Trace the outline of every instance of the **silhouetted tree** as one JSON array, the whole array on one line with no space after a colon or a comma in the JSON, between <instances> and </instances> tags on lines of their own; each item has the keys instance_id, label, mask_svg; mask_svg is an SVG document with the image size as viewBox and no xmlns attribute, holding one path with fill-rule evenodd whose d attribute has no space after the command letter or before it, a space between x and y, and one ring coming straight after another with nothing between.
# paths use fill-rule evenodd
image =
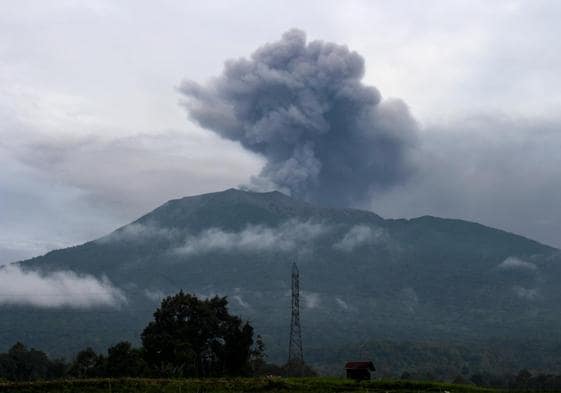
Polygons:
<instances>
[{"instance_id":1,"label":"silhouetted tree","mask_svg":"<svg viewBox=\"0 0 561 393\"><path fill-rule=\"evenodd\" d=\"M49 367L47 373L46 379L58 379L63 378L66 374L69 366L68 365L64 360L65 359L55 359L49 361Z\"/></svg>"},{"instance_id":2,"label":"silhouetted tree","mask_svg":"<svg viewBox=\"0 0 561 393\"><path fill-rule=\"evenodd\" d=\"M87 348L79 352L71 365L68 373L71 376L79 378L87 378L105 376L105 359L102 355L98 355L92 348Z\"/></svg>"},{"instance_id":3,"label":"silhouetted tree","mask_svg":"<svg viewBox=\"0 0 561 393\"><path fill-rule=\"evenodd\" d=\"M193 376L243 375L249 373L250 352L253 342L253 328L239 318L228 313L226 297L218 297L202 300L193 295L180 292L173 296L166 297L154 314L154 319L144 330L141 337L146 361L162 375Z\"/></svg>"},{"instance_id":4,"label":"silhouetted tree","mask_svg":"<svg viewBox=\"0 0 561 393\"><path fill-rule=\"evenodd\" d=\"M251 373L254 375L261 375L266 366L265 353L265 345L261 336L257 334L254 347L251 352L250 357L250 363Z\"/></svg>"},{"instance_id":5,"label":"silhouetted tree","mask_svg":"<svg viewBox=\"0 0 561 393\"><path fill-rule=\"evenodd\" d=\"M47 356L44 352L33 349L27 349L23 344L19 342L12 346L6 354L0 355L0 377L16 381L22 381L38 379L44 379L48 377L51 364Z\"/></svg>"},{"instance_id":6,"label":"silhouetted tree","mask_svg":"<svg viewBox=\"0 0 561 393\"><path fill-rule=\"evenodd\" d=\"M121 342L108 349L108 355L106 361L106 372L109 377L137 377L147 375L147 367L142 355L141 350L133 348L130 342Z\"/></svg>"},{"instance_id":7,"label":"silhouetted tree","mask_svg":"<svg viewBox=\"0 0 561 393\"><path fill-rule=\"evenodd\" d=\"M525 389L528 387L531 377L532 379L532 374L526 369L524 369L519 371L518 375L516 376L515 383L517 389Z\"/></svg>"}]
</instances>

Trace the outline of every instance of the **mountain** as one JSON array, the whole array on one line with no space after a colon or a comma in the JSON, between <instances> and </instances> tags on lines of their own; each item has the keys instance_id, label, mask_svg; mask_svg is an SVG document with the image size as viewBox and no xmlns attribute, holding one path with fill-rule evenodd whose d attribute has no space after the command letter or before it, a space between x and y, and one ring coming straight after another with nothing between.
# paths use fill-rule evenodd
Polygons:
<instances>
[{"instance_id":1,"label":"mountain","mask_svg":"<svg viewBox=\"0 0 561 393\"><path fill-rule=\"evenodd\" d=\"M545 338L552 341L560 340L561 322L561 260L558 250L526 238L471 222L426 216L413 219L385 219L369 211L317 207L291 198L279 192L259 193L231 189L226 191L172 200L133 222L99 239L17 263L25 271L36 270L45 273L63 271L105 277L126 296L127 302L117 307L98 307L83 309L5 305L0 307L0 350L19 340L57 355L68 355L89 345L102 350L111 344L126 339L135 343L162 296L182 289L204 296L216 294L228 295L233 311L250 320L258 332L263 335L271 360L285 360L290 318L290 275L292 262L297 262L300 270L301 306L304 346L308 362L319 364L337 348L352 349L372 340L470 342L476 340L525 340Z\"/></svg>"}]
</instances>

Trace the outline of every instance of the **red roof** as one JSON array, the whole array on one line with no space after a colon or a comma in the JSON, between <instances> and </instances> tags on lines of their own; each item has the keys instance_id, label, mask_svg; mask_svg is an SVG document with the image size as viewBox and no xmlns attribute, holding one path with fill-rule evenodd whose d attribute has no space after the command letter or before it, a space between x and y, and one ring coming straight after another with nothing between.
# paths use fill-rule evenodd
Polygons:
<instances>
[{"instance_id":1,"label":"red roof","mask_svg":"<svg viewBox=\"0 0 561 393\"><path fill-rule=\"evenodd\" d=\"M353 362L347 362L345 365L345 369L369 369L367 370L375 371L375 369L374 364L370 361L357 361Z\"/></svg>"}]
</instances>

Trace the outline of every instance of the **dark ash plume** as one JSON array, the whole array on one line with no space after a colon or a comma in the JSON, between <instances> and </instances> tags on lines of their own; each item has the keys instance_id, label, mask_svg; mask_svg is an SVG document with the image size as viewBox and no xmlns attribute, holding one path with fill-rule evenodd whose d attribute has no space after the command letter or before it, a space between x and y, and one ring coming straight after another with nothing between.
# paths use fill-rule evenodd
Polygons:
<instances>
[{"instance_id":1,"label":"dark ash plume","mask_svg":"<svg viewBox=\"0 0 561 393\"><path fill-rule=\"evenodd\" d=\"M250 59L239 59L226 62L223 74L204 85L186 80L179 89L186 96L185 105L191 118L204 127L232 140L240 142L244 147L265 157L267 162L260 175L252 180L252 187L260 189L279 189L300 198L331 205L350 205L365 201L371 193L388 187L405 179L410 171L407 161L408 152L415 145L416 124L404 103L398 100L382 101L378 90L361 82L364 72L364 59L344 46L318 41L306 43L305 32L292 30L284 34L280 41L264 45L253 53Z\"/></svg>"}]
</instances>

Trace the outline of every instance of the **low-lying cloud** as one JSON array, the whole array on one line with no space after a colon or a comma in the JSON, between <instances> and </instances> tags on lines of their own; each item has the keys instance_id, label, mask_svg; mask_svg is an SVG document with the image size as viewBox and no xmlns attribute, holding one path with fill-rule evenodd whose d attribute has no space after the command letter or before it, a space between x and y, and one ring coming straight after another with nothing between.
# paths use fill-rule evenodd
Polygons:
<instances>
[{"instance_id":1,"label":"low-lying cloud","mask_svg":"<svg viewBox=\"0 0 561 393\"><path fill-rule=\"evenodd\" d=\"M193 255L211 252L229 252L233 251L244 252L272 252L277 251L284 252L301 251L307 249L309 244L327 232L330 228L323 224L311 222L303 222L295 220L290 220L276 227L271 227L259 225L251 225L238 232L227 231L220 228L212 228L204 231L197 235L186 238L184 245L174 250L177 254L186 255Z\"/></svg>"},{"instance_id":2,"label":"low-lying cloud","mask_svg":"<svg viewBox=\"0 0 561 393\"><path fill-rule=\"evenodd\" d=\"M61 271L43 274L36 271L25 270L15 265L8 265L0 268L0 305L25 305L46 308L66 307L75 308L110 307L118 307L126 302L126 298L122 291L112 285L110 281L104 277L100 279L90 275L79 275L70 271Z\"/></svg>"},{"instance_id":3,"label":"low-lying cloud","mask_svg":"<svg viewBox=\"0 0 561 393\"><path fill-rule=\"evenodd\" d=\"M379 244L388 240L388 235L386 231L381 228L374 228L364 225L356 225L351 228L344 236L341 240L334 244L333 248L346 252L350 252L359 247L367 245Z\"/></svg>"},{"instance_id":4,"label":"low-lying cloud","mask_svg":"<svg viewBox=\"0 0 561 393\"><path fill-rule=\"evenodd\" d=\"M516 257L511 257L506 258L503 262L501 262L498 266L499 269L504 270L522 270L535 271L538 267L534 263L528 262Z\"/></svg>"},{"instance_id":5,"label":"low-lying cloud","mask_svg":"<svg viewBox=\"0 0 561 393\"><path fill-rule=\"evenodd\" d=\"M303 291L300 292L300 293L302 297L303 301L305 307L309 309L314 309L319 307L321 302L321 298L319 293Z\"/></svg>"},{"instance_id":6,"label":"low-lying cloud","mask_svg":"<svg viewBox=\"0 0 561 393\"><path fill-rule=\"evenodd\" d=\"M538 289L532 288L525 288L520 286L516 286L512 288L514 292L519 298L527 300L535 300L539 298L539 293Z\"/></svg>"},{"instance_id":7,"label":"low-lying cloud","mask_svg":"<svg viewBox=\"0 0 561 393\"><path fill-rule=\"evenodd\" d=\"M336 304L343 309L343 310L348 311L350 308L349 304L342 299L338 297L336 297L335 300Z\"/></svg>"},{"instance_id":8,"label":"low-lying cloud","mask_svg":"<svg viewBox=\"0 0 561 393\"><path fill-rule=\"evenodd\" d=\"M146 298L154 302L160 302L167 295L162 291L157 289L153 290L151 289L147 289L143 291Z\"/></svg>"},{"instance_id":9,"label":"low-lying cloud","mask_svg":"<svg viewBox=\"0 0 561 393\"><path fill-rule=\"evenodd\" d=\"M241 295L234 295L230 297L241 307L246 309L250 309L251 307L251 305L243 299Z\"/></svg>"}]
</instances>

